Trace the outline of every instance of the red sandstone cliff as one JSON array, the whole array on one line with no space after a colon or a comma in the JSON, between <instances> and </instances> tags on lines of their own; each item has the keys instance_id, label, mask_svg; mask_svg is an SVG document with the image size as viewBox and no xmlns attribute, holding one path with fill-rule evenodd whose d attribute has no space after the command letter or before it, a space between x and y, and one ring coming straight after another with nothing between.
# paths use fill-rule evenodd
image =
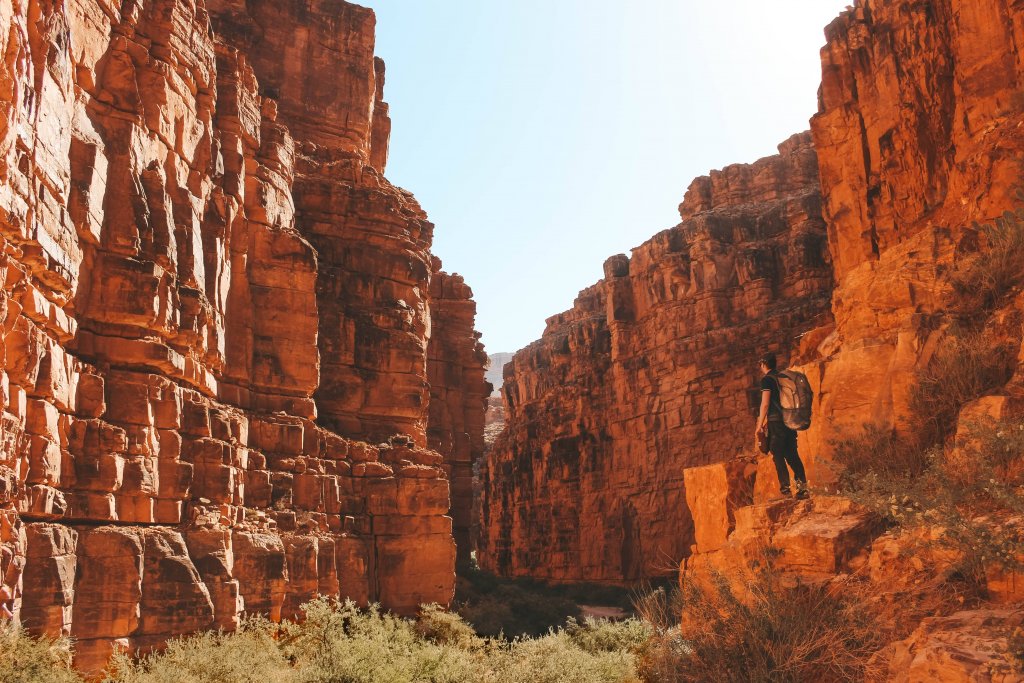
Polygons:
<instances>
[{"instance_id":1,"label":"red sandstone cliff","mask_svg":"<svg viewBox=\"0 0 1024 683\"><path fill-rule=\"evenodd\" d=\"M749 390L754 384L757 354L768 347L787 354L802 332L827 322L832 280L818 190L816 158L807 133L781 144L780 154L749 165L732 166L693 182L680 209L683 222L633 250L632 257L616 256L605 262L605 279L581 293L573 309L550 319L542 339L516 354L505 370L506 430L488 456L484 476L479 556L481 565L502 574L564 580L625 581L666 574L692 544L682 476L683 468L730 458L751 439Z\"/></svg>"},{"instance_id":2,"label":"red sandstone cliff","mask_svg":"<svg viewBox=\"0 0 1024 683\"><path fill-rule=\"evenodd\" d=\"M449 483L458 527L467 528L466 468L481 448L486 387L470 289L440 271L429 252L433 227L413 198L383 178L390 124L382 97L384 68L373 56L374 13L339 0L292 3L221 0L39 3L17 0L0 6L0 332L0 408L0 581L14 594L13 611L32 632L73 635L82 668L100 666L114 646L147 647L178 633L235 624L242 611L289 617L315 593L375 600L400 611L452 597L455 561Z\"/></svg>"},{"instance_id":3,"label":"red sandstone cliff","mask_svg":"<svg viewBox=\"0 0 1024 683\"><path fill-rule=\"evenodd\" d=\"M994 0L913 2L906 0L865 0L827 27L818 114L811 121L819 161L823 206L836 281L832 304L833 324L807 334L798 358L816 390L815 424L800 436L800 451L808 457L812 483L827 483L835 469L829 465L834 442L872 424L906 434L913 428L911 403L916 371L927 366L959 308L949 275L979 244L972 222L986 222L1017 206L1014 191L1020 184L1024 113L1020 92L1024 74L1024 3ZM740 581L751 561L761 561L765 546L774 547L777 568L804 581L837 581L851 574L868 583L868 593L900 604L898 631L914 631L875 654L879 680L1017 680L1000 657L1009 636L1020 623L1024 583L1016 566L989 563L975 588L985 599L968 611L934 614L942 596L937 579L960 571L964 551L943 544L941 525L886 533L878 518L843 498L819 495L809 502L769 501L778 488L771 466L763 459L759 466L740 460L684 471L687 505L696 521L694 554L682 565L682 580L703 581L713 570ZM958 439L980 418L1019 420L1024 412L1023 294L1018 287L989 319L985 332L1018 348L1015 374L1005 386L964 406L959 414ZM990 517L976 520L994 529L1000 520Z\"/></svg>"},{"instance_id":4,"label":"red sandstone cliff","mask_svg":"<svg viewBox=\"0 0 1024 683\"><path fill-rule=\"evenodd\" d=\"M837 284L832 306L836 327L820 345L806 349L807 371L818 392L815 427L803 438L811 452L828 457L831 439L853 426L868 422L899 425L908 412L910 377L930 356L943 329L943 314L954 302L948 279L949 265L974 243L970 223L990 220L1018 203L1012 195L1022 180L1020 156L1024 146L1024 104L1019 96L1024 74L1022 3L1004 0L939 0L923 3L900 0L874 0L843 14L826 29L827 44L822 51L823 76L818 114L811 121L819 162L826 219Z\"/></svg>"}]
</instances>

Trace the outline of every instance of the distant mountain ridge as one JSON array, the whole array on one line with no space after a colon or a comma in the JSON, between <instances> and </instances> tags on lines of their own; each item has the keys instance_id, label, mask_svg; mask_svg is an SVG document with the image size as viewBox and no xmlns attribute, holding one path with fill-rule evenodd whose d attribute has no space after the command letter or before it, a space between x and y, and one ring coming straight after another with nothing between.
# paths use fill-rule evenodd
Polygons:
<instances>
[{"instance_id":1,"label":"distant mountain ridge","mask_svg":"<svg viewBox=\"0 0 1024 683\"><path fill-rule=\"evenodd\" d=\"M514 354L509 352L501 352L488 355L490 365L486 373L486 381L490 382L493 386L493 390L492 395L500 395L500 390L503 383L503 368L505 364L512 360Z\"/></svg>"}]
</instances>

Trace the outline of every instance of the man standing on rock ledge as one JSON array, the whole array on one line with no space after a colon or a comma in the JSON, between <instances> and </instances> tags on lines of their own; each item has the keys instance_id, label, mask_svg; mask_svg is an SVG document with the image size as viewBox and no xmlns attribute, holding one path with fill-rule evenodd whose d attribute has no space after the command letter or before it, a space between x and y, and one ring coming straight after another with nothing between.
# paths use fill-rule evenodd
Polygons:
<instances>
[{"instance_id":1,"label":"man standing on rock ledge","mask_svg":"<svg viewBox=\"0 0 1024 683\"><path fill-rule=\"evenodd\" d=\"M769 450L773 458L779 480L782 495L787 497L791 495L789 468L792 468L797 485L797 499L804 499L808 497L807 482L803 464L797 451L797 432L786 425L783 419L780 387L776 370L777 362L775 354L767 352L759 361L759 368L763 375L760 381L761 395L759 415L755 432L760 434L767 430Z\"/></svg>"}]
</instances>

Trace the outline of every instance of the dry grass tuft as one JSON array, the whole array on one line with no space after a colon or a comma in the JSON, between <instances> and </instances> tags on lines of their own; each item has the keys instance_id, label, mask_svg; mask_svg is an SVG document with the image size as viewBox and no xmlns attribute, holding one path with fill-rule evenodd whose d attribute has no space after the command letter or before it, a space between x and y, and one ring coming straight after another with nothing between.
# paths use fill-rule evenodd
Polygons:
<instances>
[{"instance_id":1,"label":"dry grass tuft","mask_svg":"<svg viewBox=\"0 0 1024 683\"><path fill-rule=\"evenodd\" d=\"M641 656L639 668L644 681L671 683L710 681L725 683L795 683L808 681L865 680L872 675L870 657L889 641L890 634L869 602L865 601L861 584L852 580L833 584L793 585L782 578L767 559L752 574L741 596L723 576L715 577L711 588L686 581L681 591L671 596L655 594L637 608L652 622L669 619ZM672 627L671 613L683 614L682 624Z\"/></svg>"},{"instance_id":2,"label":"dry grass tuft","mask_svg":"<svg viewBox=\"0 0 1024 683\"><path fill-rule=\"evenodd\" d=\"M1019 285L1024 277L1024 208L1006 212L992 224L974 226L982 242L982 248L959 262L952 274L951 280L957 299L956 311L966 317L983 316L998 307L1005 295Z\"/></svg>"}]
</instances>

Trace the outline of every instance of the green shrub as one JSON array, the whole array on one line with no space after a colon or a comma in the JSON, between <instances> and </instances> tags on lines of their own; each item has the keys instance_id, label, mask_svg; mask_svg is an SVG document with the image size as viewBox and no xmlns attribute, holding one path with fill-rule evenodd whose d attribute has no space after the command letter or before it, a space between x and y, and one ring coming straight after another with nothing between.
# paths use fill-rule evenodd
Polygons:
<instances>
[{"instance_id":1,"label":"green shrub","mask_svg":"<svg viewBox=\"0 0 1024 683\"><path fill-rule=\"evenodd\" d=\"M381 612L375 607L362 611L351 602L340 603L320 598L303 606L307 618L302 623L282 625L281 648L297 670L297 680L307 683L409 683L413 681L428 683L451 683L468 680L481 680L486 670L482 641L474 638L465 642L463 647L438 644L420 636L415 622ZM457 629L450 627L448 633L455 633Z\"/></svg>"},{"instance_id":2,"label":"green shrub","mask_svg":"<svg viewBox=\"0 0 1024 683\"><path fill-rule=\"evenodd\" d=\"M24 630L8 621L0 619L0 681L7 683L81 683L81 679L71 667L72 655L70 640L64 639L32 638Z\"/></svg>"},{"instance_id":3,"label":"green shrub","mask_svg":"<svg viewBox=\"0 0 1024 683\"><path fill-rule=\"evenodd\" d=\"M565 634L574 646L587 653L594 654L605 652L634 652L641 648L652 633L650 625L638 619L629 619L618 622L587 617L581 624L571 617L564 630Z\"/></svg>"},{"instance_id":4,"label":"green shrub","mask_svg":"<svg viewBox=\"0 0 1024 683\"><path fill-rule=\"evenodd\" d=\"M438 606L425 606L416 620L403 619L372 608L362 611L354 603L319 599L304 605L305 621L275 625L261 619L247 621L237 633L206 633L170 641L165 652L153 654L136 661L123 654L116 658L108 681L115 683L269 683L461 683L468 682L519 683L527 681L558 683L627 683L636 680L634 651L645 638L645 627L634 620L621 623L588 620L534 639L480 639L457 615L444 612Z\"/></svg>"},{"instance_id":5,"label":"green shrub","mask_svg":"<svg viewBox=\"0 0 1024 683\"><path fill-rule=\"evenodd\" d=\"M501 654L493 659L496 683L522 683L526 681L533 683L632 683L638 681L635 671L635 655L629 649L588 651L580 648L565 630L550 633L545 637L533 639L518 639L506 644L497 645ZM617 624L604 624L601 629L634 631L638 626L621 622ZM630 640L630 635L612 635L611 640Z\"/></svg>"},{"instance_id":6,"label":"green shrub","mask_svg":"<svg viewBox=\"0 0 1024 683\"><path fill-rule=\"evenodd\" d=\"M110 683L266 683L270 681L285 683L298 680L288 660L280 650L275 639L278 627L264 619L254 618L244 622L238 630L232 633L207 632L171 640L165 650L135 660L130 653L121 653L115 656L110 668L111 672L106 680Z\"/></svg>"},{"instance_id":7,"label":"green shrub","mask_svg":"<svg viewBox=\"0 0 1024 683\"><path fill-rule=\"evenodd\" d=\"M437 604L423 606L415 624L414 628L418 636L438 645L472 646L477 639L477 635L471 626L464 621L458 614L447 611Z\"/></svg>"}]
</instances>

